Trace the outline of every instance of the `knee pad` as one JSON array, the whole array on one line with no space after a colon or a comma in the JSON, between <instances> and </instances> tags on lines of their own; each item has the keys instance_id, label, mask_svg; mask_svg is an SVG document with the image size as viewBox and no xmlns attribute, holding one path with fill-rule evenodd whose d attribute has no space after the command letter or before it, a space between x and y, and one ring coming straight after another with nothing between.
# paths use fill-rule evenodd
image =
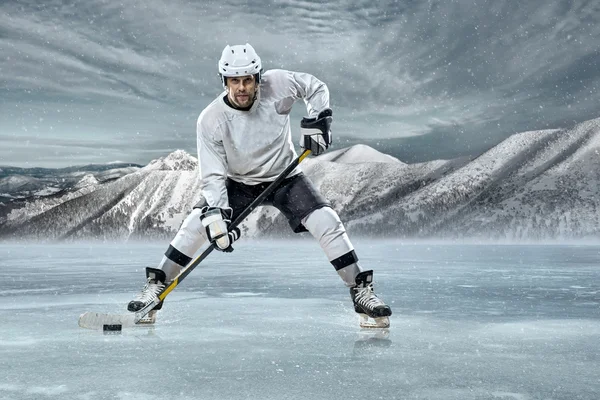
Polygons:
<instances>
[{"instance_id":1,"label":"knee pad","mask_svg":"<svg viewBox=\"0 0 600 400\"><path fill-rule=\"evenodd\" d=\"M201 211L200 209L193 209L183 222L176 235L170 245L187 256L191 258L206 240L206 233L200 219Z\"/></svg>"},{"instance_id":2,"label":"knee pad","mask_svg":"<svg viewBox=\"0 0 600 400\"><path fill-rule=\"evenodd\" d=\"M306 228L319 242L328 257L329 262L353 250L353 247L349 240L344 227L337 213L331 207L323 207L314 211L302 220L302 223Z\"/></svg>"}]
</instances>

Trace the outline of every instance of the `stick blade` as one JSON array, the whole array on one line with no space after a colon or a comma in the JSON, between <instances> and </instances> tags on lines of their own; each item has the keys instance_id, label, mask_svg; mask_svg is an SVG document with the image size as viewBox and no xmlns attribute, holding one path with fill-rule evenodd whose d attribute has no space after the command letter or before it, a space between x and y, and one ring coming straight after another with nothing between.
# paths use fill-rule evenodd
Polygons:
<instances>
[{"instance_id":1,"label":"stick blade","mask_svg":"<svg viewBox=\"0 0 600 400\"><path fill-rule=\"evenodd\" d=\"M132 313L126 314L115 314L91 312L85 312L79 316L79 326L83 328L97 330L103 330L103 326L111 326L120 325L123 327L132 327L136 325L134 320L136 315Z\"/></svg>"}]
</instances>

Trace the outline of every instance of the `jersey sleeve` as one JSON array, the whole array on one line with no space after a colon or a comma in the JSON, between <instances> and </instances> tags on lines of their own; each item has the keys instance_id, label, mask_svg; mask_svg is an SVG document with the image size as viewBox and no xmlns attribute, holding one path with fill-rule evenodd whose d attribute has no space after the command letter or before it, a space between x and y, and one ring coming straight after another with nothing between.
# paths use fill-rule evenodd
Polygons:
<instances>
[{"instance_id":1,"label":"jersey sleeve","mask_svg":"<svg viewBox=\"0 0 600 400\"><path fill-rule=\"evenodd\" d=\"M300 99L304 100L307 108L308 117L316 117L319 112L329 107L329 91L325 83L324 83L309 73L297 72L277 69L267 71L264 76L269 83L269 90L278 105L278 112L283 113L288 113L295 101Z\"/></svg>"},{"instance_id":2,"label":"jersey sleeve","mask_svg":"<svg viewBox=\"0 0 600 400\"><path fill-rule=\"evenodd\" d=\"M199 168L200 187L203 196L206 200L209 207L229 208L229 204L225 182L227 177L227 159L219 126L215 126L215 123L211 123L203 112L198 119L197 124L197 144Z\"/></svg>"},{"instance_id":3,"label":"jersey sleeve","mask_svg":"<svg viewBox=\"0 0 600 400\"><path fill-rule=\"evenodd\" d=\"M316 117L319 112L329 107L329 90L325 83L324 83L311 74L299 72L294 72L290 71L288 76L295 90L297 98L303 99L306 105L307 111L309 117Z\"/></svg>"}]
</instances>

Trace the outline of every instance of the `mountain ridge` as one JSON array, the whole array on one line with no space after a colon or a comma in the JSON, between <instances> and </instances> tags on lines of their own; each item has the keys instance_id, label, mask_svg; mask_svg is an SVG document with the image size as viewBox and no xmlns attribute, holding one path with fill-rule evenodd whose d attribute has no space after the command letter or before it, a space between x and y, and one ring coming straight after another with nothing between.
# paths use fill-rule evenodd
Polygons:
<instances>
[{"instance_id":1,"label":"mountain ridge","mask_svg":"<svg viewBox=\"0 0 600 400\"><path fill-rule=\"evenodd\" d=\"M473 159L439 160L409 165L361 144L304 160L301 167L338 212L350 233L357 234L411 238L476 238L520 240L600 237L600 119L593 119L566 129L541 130L517 133ZM71 192L32 200L0 216L0 238L69 239L96 239L171 238L200 196L197 166L198 160L181 149L110 182L97 183L91 178ZM282 237L293 235L284 217L271 207L259 207L241 226L244 235L253 237L267 235Z\"/></svg>"}]
</instances>

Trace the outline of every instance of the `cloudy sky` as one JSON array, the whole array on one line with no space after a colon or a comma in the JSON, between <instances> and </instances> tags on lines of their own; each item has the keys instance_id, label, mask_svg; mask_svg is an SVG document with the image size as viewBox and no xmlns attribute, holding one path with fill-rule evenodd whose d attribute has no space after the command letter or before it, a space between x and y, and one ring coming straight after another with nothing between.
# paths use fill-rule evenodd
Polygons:
<instances>
[{"instance_id":1,"label":"cloudy sky","mask_svg":"<svg viewBox=\"0 0 600 400\"><path fill-rule=\"evenodd\" d=\"M144 163L180 148L195 154L195 120L202 109L221 91L215 65L225 44L251 43L262 58L265 69L281 68L312 73L329 85L334 116L335 148L364 143L409 162L478 154L515 132L561 127L600 116L600 2L556 0L473 0L387 1L355 0L324 2L311 0L219 1L149 0L72 0L3 0L0 4L0 165L52 167L118 161ZM298 135L297 125L305 110L303 103L298 103L293 114L293 134Z\"/></svg>"}]
</instances>

